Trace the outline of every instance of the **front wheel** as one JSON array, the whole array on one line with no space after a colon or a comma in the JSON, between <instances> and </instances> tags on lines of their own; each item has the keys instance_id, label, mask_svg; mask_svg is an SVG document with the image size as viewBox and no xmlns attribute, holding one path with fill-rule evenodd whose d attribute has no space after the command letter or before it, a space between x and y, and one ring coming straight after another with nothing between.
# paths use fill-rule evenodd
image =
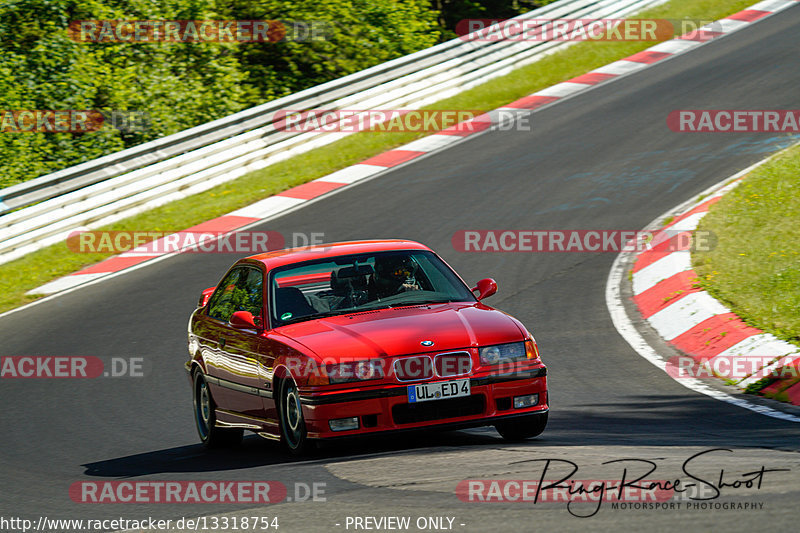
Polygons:
<instances>
[{"instance_id":1,"label":"front wheel","mask_svg":"<svg viewBox=\"0 0 800 533\"><path fill-rule=\"evenodd\" d=\"M287 449L293 454L298 455L304 454L308 449L308 443L307 433L300 400L299 392L296 384L290 376L284 383L281 392L281 407L280 411L281 429L282 440Z\"/></svg>"},{"instance_id":2,"label":"front wheel","mask_svg":"<svg viewBox=\"0 0 800 533\"><path fill-rule=\"evenodd\" d=\"M520 441L540 435L544 430L546 426L548 418L548 412L541 414L536 414L501 422L495 425L496 429L505 440L512 441Z\"/></svg>"},{"instance_id":3,"label":"front wheel","mask_svg":"<svg viewBox=\"0 0 800 533\"><path fill-rule=\"evenodd\" d=\"M193 403L196 426L202 443L208 448L217 448L236 445L241 442L243 435L243 429L232 429L216 427L215 410L215 405L207 383L201 371L197 370L194 376Z\"/></svg>"}]
</instances>

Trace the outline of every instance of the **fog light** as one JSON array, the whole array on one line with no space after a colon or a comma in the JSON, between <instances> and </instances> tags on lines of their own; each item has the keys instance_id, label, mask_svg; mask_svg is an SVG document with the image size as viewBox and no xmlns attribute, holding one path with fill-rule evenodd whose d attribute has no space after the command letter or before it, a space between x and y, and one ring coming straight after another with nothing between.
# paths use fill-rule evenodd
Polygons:
<instances>
[{"instance_id":1,"label":"fog light","mask_svg":"<svg viewBox=\"0 0 800 533\"><path fill-rule=\"evenodd\" d=\"M514 403L514 408L517 409L529 407L534 406L538 404L538 394L533 394L531 395L527 395L514 397L513 401Z\"/></svg>"},{"instance_id":2,"label":"fog light","mask_svg":"<svg viewBox=\"0 0 800 533\"><path fill-rule=\"evenodd\" d=\"M359 425L358 418L356 417L350 417L352 418L333 419L329 421L329 426L332 431L342 431L358 429Z\"/></svg>"}]
</instances>

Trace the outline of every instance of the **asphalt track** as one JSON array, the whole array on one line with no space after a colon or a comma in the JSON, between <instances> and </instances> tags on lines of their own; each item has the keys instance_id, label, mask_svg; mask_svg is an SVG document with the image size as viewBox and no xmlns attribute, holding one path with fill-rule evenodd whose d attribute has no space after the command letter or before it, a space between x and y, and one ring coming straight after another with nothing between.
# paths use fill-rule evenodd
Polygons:
<instances>
[{"instance_id":1,"label":"asphalt track","mask_svg":"<svg viewBox=\"0 0 800 533\"><path fill-rule=\"evenodd\" d=\"M67 518L143 517L174 518L249 509L245 506L199 505L93 505L72 503L67 488L80 480L278 480L287 484L325 481L327 502L283 503L259 510L260 515L278 516L282 531L345 531L347 515L451 516L456 531L641 528L653 530L725 528L730 531L794 524L800 491L800 425L769 418L688 391L638 356L614 330L603 299L607 274L615 256L611 253L493 254L455 252L450 237L461 229L640 229L662 212L791 142L787 137L764 134L690 134L670 132L664 119L675 109L795 109L800 81L800 5L681 56L535 113L531 132L490 132L319 201L256 228L284 232L324 232L328 241L398 237L419 240L439 251L468 282L493 275L501 290L488 302L520 318L534 331L548 367L553 401L549 427L540 438L516 445L504 444L491 428L341 444L309 460L291 459L270 442L250 436L240 450L207 453L199 446L191 418L190 391L182 366L186 356L186 321L202 289L215 283L235 256L191 254L165 260L0 318L1 355L77 355L145 357L145 377L83 380L0 380L0 510L3 516ZM703 463L703 472L736 476L762 467L791 469L767 474L760 489L728 489L719 501L763 502L762 510L612 510L608 503L593 518L573 518L564 504L463 503L454 496L455 484L466 478L536 479L543 466L532 459L565 458L580 464L579 479L620 477L620 469L599 464L614 458L656 459L662 479L681 477L681 463L697 451L718 447L732 448Z\"/></svg>"}]
</instances>

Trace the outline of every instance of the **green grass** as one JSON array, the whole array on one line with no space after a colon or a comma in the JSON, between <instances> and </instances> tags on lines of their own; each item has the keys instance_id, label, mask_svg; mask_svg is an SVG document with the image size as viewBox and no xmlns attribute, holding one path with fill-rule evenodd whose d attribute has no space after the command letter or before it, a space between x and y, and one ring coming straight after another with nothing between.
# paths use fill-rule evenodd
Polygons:
<instances>
[{"instance_id":1,"label":"green grass","mask_svg":"<svg viewBox=\"0 0 800 533\"><path fill-rule=\"evenodd\" d=\"M776 380L771 377L767 376L747 386L744 390L744 394L757 394L764 388L768 386ZM730 380L732 381L731 385L736 385L737 380Z\"/></svg>"},{"instance_id":2,"label":"green grass","mask_svg":"<svg viewBox=\"0 0 800 533\"><path fill-rule=\"evenodd\" d=\"M105 230L153 231L178 231L226 213L295 186L323 176L384 151L411 141L427 134L362 132L310 152L276 164L205 192L152 210L100 229ZM453 109L488 110L496 108L544 88L584 73L652 46L651 42L586 42L577 44L509 74L428 107L428 109ZM20 259L0 266L0 313L38 298L24 293L49 281L100 261L112 254L77 254L70 251L65 244L57 244L28 255ZM715 20L748 7L754 0L698 0L688 4L685 0L673 0L663 5L636 15L645 18L683 18Z\"/></svg>"},{"instance_id":3,"label":"green grass","mask_svg":"<svg viewBox=\"0 0 800 533\"><path fill-rule=\"evenodd\" d=\"M738 186L716 203L701 221L697 231L711 231L717 236L718 244L712 251L693 253L692 261L702 286L748 323L785 340L800 344L800 178L800 144L782 153L754 171Z\"/></svg>"}]
</instances>

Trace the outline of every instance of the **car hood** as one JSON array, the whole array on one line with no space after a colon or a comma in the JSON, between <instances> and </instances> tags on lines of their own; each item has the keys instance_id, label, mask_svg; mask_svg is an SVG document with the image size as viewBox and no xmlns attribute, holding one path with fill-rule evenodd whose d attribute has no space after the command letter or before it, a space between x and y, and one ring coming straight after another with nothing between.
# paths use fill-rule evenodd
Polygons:
<instances>
[{"instance_id":1,"label":"car hood","mask_svg":"<svg viewBox=\"0 0 800 533\"><path fill-rule=\"evenodd\" d=\"M518 341L523 339L524 332L514 319L502 312L479 303L469 304L448 303L385 309L317 319L281 327L277 331L310 349L321 358L362 358L387 357L433 351L439 352L470 347ZM433 341L433 346L422 346L421 341Z\"/></svg>"}]
</instances>

